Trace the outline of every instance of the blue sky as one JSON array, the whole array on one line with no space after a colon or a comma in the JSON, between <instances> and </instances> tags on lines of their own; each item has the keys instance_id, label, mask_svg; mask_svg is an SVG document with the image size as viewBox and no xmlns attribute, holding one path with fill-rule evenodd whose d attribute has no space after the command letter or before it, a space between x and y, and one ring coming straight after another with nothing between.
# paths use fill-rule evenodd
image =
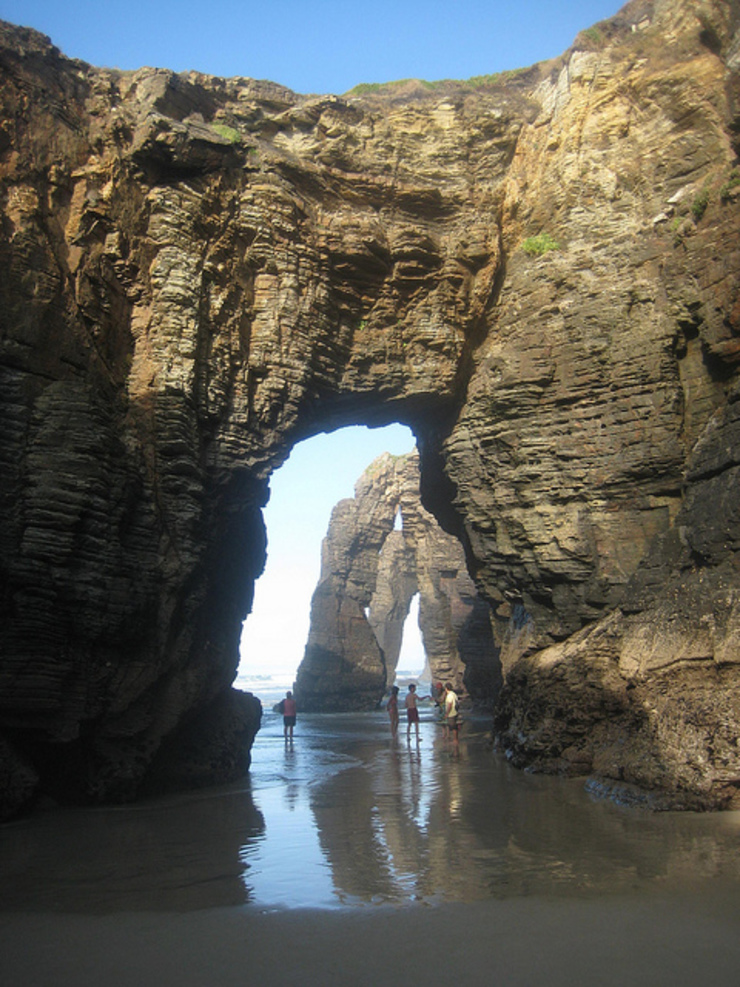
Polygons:
<instances>
[{"instance_id":1,"label":"blue sky","mask_svg":"<svg viewBox=\"0 0 740 987\"><path fill-rule=\"evenodd\" d=\"M310 598L320 574L320 549L334 505L341 499L354 496L354 484L372 460L385 451L398 455L413 450L415 443L413 435L406 426L395 425L380 429L355 427L317 436L298 445L288 460L272 477L270 500L264 513L268 536L268 562L264 575L258 580L253 613L246 622L242 642L243 670L257 674L294 672L302 657L309 630ZM411 631L406 642L419 654L418 635Z\"/></svg>"},{"instance_id":2,"label":"blue sky","mask_svg":"<svg viewBox=\"0 0 740 987\"><path fill-rule=\"evenodd\" d=\"M99 0L0 0L0 18L42 31L67 55L100 66L134 69L147 65L185 71L193 69L220 76L239 75L278 82L300 93L343 93L360 82L383 82L406 78L464 78L525 66L561 54L581 30L619 11L619 0L409 0L376 0L368 5L342 0L176 0L129 0L124 4ZM257 586L255 610L247 622L243 648L245 670L254 673L294 671L302 656L307 634L310 600L319 573L321 544L334 503L353 494L354 483L368 464L384 450L399 454L414 448L410 430L397 426L387 430L350 430L319 437L298 447L273 480L271 501L265 513L268 532L268 566ZM412 654L418 654L418 637L406 631ZM409 662L404 651L400 667L410 667Z\"/></svg>"},{"instance_id":3,"label":"blue sky","mask_svg":"<svg viewBox=\"0 0 740 987\"><path fill-rule=\"evenodd\" d=\"M64 53L100 66L134 69L147 65L185 71L193 69L220 76L240 75L275 81L302 93L342 93L361 82L382 82L412 77L428 79L465 78L528 65L558 55L569 46L580 30L616 13L622 5L618 0L429 0L377 0L365 4L342 0L151 0L127 0L126 4L99 0L0 0L0 18L45 32Z\"/></svg>"}]
</instances>

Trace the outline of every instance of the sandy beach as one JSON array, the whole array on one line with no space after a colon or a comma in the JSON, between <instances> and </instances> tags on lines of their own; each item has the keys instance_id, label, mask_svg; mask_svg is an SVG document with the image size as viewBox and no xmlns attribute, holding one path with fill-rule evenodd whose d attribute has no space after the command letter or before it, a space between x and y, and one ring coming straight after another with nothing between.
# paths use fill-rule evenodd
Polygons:
<instances>
[{"instance_id":1,"label":"sandy beach","mask_svg":"<svg viewBox=\"0 0 740 987\"><path fill-rule=\"evenodd\" d=\"M541 987L567 985L736 985L740 968L740 814L653 814L591 799L577 780L528 776L513 770L487 747L484 725L467 722L458 752L444 746L439 730L426 712L419 745L389 738L385 716L299 718L295 745L285 745L278 717L266 716L247 783L125 806L84 810L50 807L0 830L0 979L13 987L230 987L234 985L367 985L450 984Z\"/></svg>"},{"instance_id":2,"label":"sandy beach","mask_svg":"<svg viewBox=\"0 0 740 987\"><path fill-rule=\"evenodd\" d=\"M153 987L168 983L186 987L269 985L357 985L458 984L505 987L558 987L576 984L647 987L692 987L702 982L735 987L740 969L740 894L730 893L712 907L699 907L692 899L622 897L585 901L534 898L448 906L386 907L334 911L299 910L263 913L234 909L215 909L183 914L125 914L113 916L23 915L0 919L3 982L20 987Z\"/></svg>"}]
</instances>

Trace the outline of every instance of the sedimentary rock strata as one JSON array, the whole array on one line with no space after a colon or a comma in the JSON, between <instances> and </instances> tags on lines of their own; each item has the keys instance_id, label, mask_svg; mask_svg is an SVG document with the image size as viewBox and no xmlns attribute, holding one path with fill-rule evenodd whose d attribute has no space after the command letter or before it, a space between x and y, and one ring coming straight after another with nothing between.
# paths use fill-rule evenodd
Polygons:
<instances>
[{"instance_id":1,"label":"sedimentary rock strata","mask_svg":"<svg viewBox=\"0 0 740 987\"><path fill-rule=\"evenodd\" d=\"M736 0L634 0L616 17L581 35L564 57L484 84L393 87L359 96L298 96L277 85L145 69L127 74L68 60L34 31L0 26L0 608L0 716L3 811L13 812L40 791L82 799L130 798L152 779L233 775L260 720L257 700L231 694L240 632L264 558L262 511L270 475L299 440L349 423L407 422L418 436L423 504L461 541L475 586L494 609L505 682L496 721L500 744L518 764L595 774L601 783L653 788L704 805L731 804L739 783L737 416L740 315L738 234L739 10ZM187 738L209 736L193 763Z\"/></svg>"}]
</instances>

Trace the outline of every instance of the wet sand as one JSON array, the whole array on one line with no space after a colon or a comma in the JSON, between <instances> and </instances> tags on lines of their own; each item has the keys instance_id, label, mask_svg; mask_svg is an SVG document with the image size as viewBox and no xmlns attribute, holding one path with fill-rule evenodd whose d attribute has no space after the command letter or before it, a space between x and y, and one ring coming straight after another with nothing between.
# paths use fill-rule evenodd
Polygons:
<instances>
[{"instance_id":1,"label":"wet sand","mask_svg":"<svg viewBox=\"0 0 740 987\"><path fill-rule=\"evenodd\" d=\"M0 919L0 967L4 983L18 987L143 987L178 984L182 987L233 987L255 984L282 985L361 985L454 984L518 987L600 986L693 987L706 981L717 987L736 987L740 973L740 945L737 894L730 894L713 908L699 907L692 899L622 897L596 901L581 901L535 898L444 906L359 909L334 912L303 910L261 914L243 910L216 909L187 913L124 914L112 916L26 915Z\"/></svg>"},{"instance_id":2,"label":"wet sand","mask_svg":"<svg viewBox=\"0 0 740 987\"><path fill-rule=\"evenodd\" d=\"M285 746L277 719L269 719L257 744L250 782L116 809L46 811L0 829L0 983L21 987L116 987L340 984L344 985L449 984L548 987L567 985L734 985L740 981L740 815L651 814L591 800L579 782L522 775L488 750L484 730L468 722L459 752L446 747L428 713L420 743L391 742L383 716L300 719L294 747Z\"/></svg>"}]
</instances>

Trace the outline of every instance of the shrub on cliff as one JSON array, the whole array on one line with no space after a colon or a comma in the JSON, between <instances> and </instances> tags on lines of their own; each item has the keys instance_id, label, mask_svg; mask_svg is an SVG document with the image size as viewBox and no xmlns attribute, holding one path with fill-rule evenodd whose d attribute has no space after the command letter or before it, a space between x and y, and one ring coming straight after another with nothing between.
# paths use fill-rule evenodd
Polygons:
<instances>
[{"instance_id":1,"label":"shrub on cliff","mask_svg":"<svg viewBox=\"0 0 740 987\"><path fill-rule=\"evenodd\" d=\"M556 250L560 249L560 245L549 233L543 233L526 238L522 243L521 247L529 256L540 256L552 250Z\"/></svg>"}]
</instances>

